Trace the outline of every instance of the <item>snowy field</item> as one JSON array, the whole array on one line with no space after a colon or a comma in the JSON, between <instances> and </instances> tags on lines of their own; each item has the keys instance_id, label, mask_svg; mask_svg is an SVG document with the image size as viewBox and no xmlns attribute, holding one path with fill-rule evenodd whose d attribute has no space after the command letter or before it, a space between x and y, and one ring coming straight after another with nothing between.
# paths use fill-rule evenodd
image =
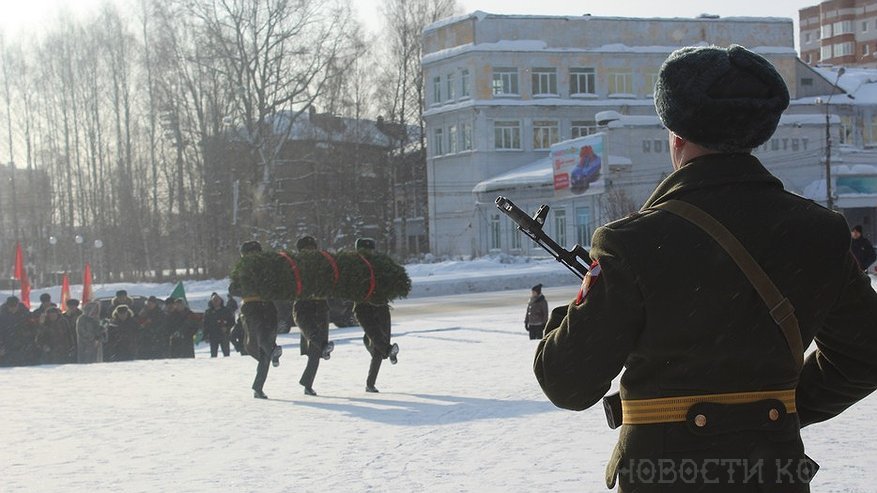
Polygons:
<instances>
[{"instance_id":1,"label":"snowy field","mask_svg":"<svg viewBox=\"0 0 877 493\"><path fill-rule=\"evenodd\" d=\"M600 407L579 413L556 409L545 399L530 369L536 343L527 339L522 323L528 291L518 291L412 299L395 304L393 334L401 348L398 366L385 363L377 383L380 395L363 392L368 362L360 328L332 329L331 337L337 345L330 361L322 361L315 385L318 397L305 396L297 382L304 365L295 333L279 337L285 351L279 368L272 368L265 388L269 401L253 400L250 388L256 362L248 357L210 358L201 345L195 359L0 369L0 414L3 445L0 449L0 492L111 491L360 492L364 491L433 492L603 492L604 468L618 433L607 428ZM872 396L835 420L803 430L808 452L822 467L814 482L814 492L877 492L877 397ZM575 285L544 291L552 307L574 296Z\"/></svg>"}]
</instances>

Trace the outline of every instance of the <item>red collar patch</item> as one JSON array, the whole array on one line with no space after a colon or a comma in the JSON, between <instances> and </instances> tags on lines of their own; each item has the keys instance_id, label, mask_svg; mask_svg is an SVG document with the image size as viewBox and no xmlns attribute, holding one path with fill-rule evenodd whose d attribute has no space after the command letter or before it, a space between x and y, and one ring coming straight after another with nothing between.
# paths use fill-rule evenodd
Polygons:
<instances>
[{"instance_id":1,"label":"red collar patch","mask_svg":"<svg viewBox=\"0 0 877 493\"><path fill-rule=\"evenodd\" d=\"M601 268L598 261L595 260L591 265L590 268L583 281L575 301L575 305L580 305L584 300L590 290L596 283L599 278L601 272Z\"/></svg>"}]
</instances>

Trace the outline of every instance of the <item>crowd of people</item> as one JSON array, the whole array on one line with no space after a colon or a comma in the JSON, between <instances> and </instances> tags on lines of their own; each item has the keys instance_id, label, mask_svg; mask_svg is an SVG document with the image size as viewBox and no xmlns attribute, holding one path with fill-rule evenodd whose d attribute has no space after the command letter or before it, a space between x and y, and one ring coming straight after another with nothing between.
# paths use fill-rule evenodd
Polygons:
<instances>
[{"instance_id":1,"label":"crowd of people","mask_svg":"<svg viewBox=\"0 0 877 493\"><path fill-rule=\"evenodd\" d=\"M182 298L169 298L162 301L152 295L138 307L125 290L119 290L109 303L96 301L88 302L80 309L80 302L75 299L67 300L64 312L52 301L48 292L40 295L40 305L31 313L16 296L9 296L0 308L0 366L26 366L30 365L126 361L139 359L194 358L195 336L200 332L211 345L211 356L216 357L220 347L225 356L229 355L230 337L235 321L236 302L230 296L228 305L219 294L213 293L209 307L202 317L192 312Z\"/></svg>"}]
</instances>

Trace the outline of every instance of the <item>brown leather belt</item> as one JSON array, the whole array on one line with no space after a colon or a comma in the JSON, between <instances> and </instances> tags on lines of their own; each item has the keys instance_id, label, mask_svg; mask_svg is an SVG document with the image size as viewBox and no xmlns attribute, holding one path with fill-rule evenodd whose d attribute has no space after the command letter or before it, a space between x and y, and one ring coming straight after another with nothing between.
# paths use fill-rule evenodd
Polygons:
<instances>
[{"instance_id":1,"label":"brown leather belt","mask_svg":"<svg viewBox=\"0 0 877 493\"><path fill-rule=\"evenodd\" d=\"M263 301L260 297L256 296L246 296L242 298L242 299L244 303L249 302L261 302Z\"/></svg>"},{"instance_id":2,"label":"brown leather belt","mask_svg":"<svg viewBox=\"0 0 877 493\"><path fill-rule=\"evenodd\" d=\"M743 404L770 399L779 400L785 407L787 413L796 413L795 389L788 390L764 391L700 395L649 399L621 400L623 421L625 425L670 423L686 421L689 409L694 405L700 403Z\"/></svg>"}]
</instances>

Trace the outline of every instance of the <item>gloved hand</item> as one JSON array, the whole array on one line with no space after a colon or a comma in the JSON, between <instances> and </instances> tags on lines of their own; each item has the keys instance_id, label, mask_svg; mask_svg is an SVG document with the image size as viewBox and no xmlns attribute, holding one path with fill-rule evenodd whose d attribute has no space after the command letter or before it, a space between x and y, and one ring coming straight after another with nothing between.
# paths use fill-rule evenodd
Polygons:
<instances>
[{"instance_id":1,"label":"gloved hand","mask_svg":"<svg viewBox=\"0 0 877 493\"><path fill-rule=\"evenodd\" d=\"M569 305L560 305L552 310L549 319L545 325L544 334L547 334L560 326L561 323L567 315L569 309Z\"/></svg>"}]
</instances>

